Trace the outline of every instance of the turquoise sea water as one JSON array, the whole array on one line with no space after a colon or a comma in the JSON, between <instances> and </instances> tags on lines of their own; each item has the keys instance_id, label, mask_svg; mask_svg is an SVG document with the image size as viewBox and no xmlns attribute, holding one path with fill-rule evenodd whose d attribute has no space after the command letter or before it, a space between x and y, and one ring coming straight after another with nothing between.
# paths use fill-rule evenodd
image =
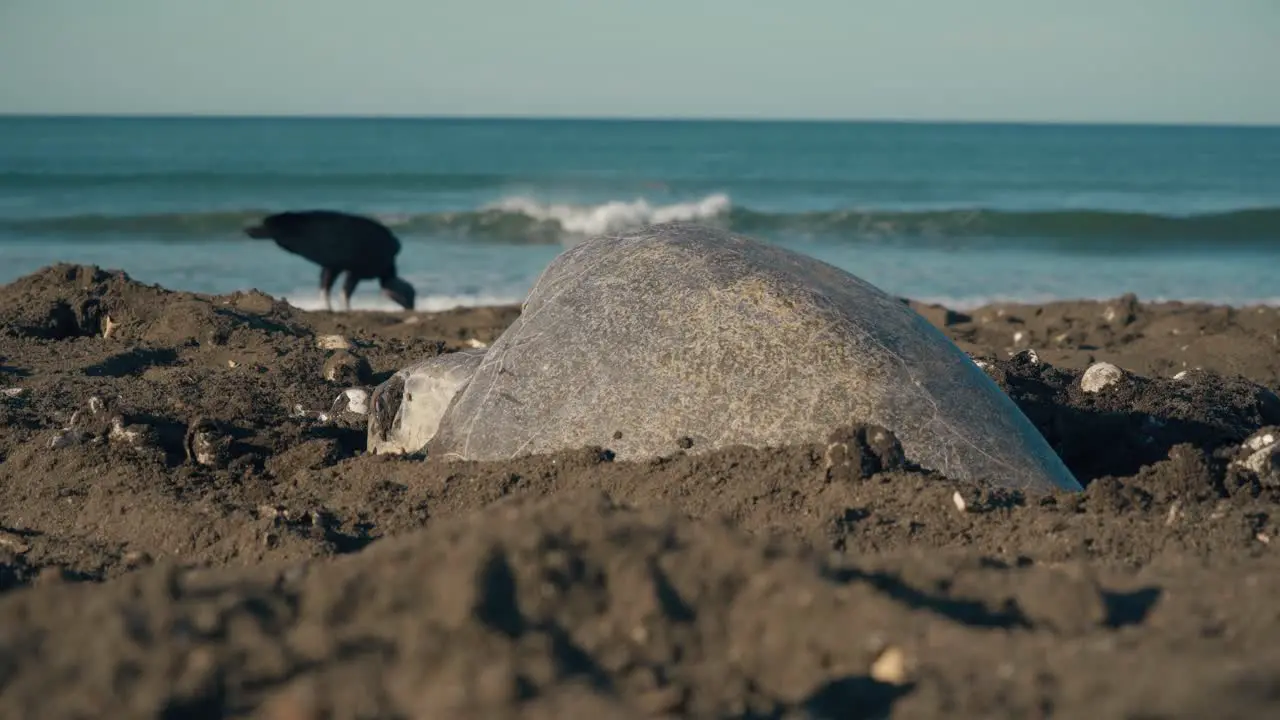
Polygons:
<instances>
[{"instance_id":1,"label":"turquoise sea water","mask_svg":"<svg viewBox=\"0 0 1280 720\"><path fill-rule=\"evenodd\" d=\"M145 119L0 117L0 283L56 261L93 263L172 288L218 293L255 287L305 307L319 307L318 268L265 242L247 239L240 228L263 214L287 209L334 208L376 215L402 236L401 273L418 287L421 309L519 301L557 252L591 234L677 218L712 223L813 254L898 294L965 307L991 300L1106 297L1134 291L1143 299L1200 299L1240 304L1280 301L1280 128L665 121L410 119ZM391 307L367 281L354 298L355 307Z\"/></svg>"}]
</instances>

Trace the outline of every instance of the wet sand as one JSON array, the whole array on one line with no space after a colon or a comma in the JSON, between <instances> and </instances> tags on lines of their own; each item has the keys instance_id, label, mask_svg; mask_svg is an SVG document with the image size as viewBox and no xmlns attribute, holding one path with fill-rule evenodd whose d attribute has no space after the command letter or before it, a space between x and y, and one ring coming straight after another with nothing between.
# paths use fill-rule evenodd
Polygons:
<instances>
[{"instance_id":1,"label":"wet sand","mask_svg":"<svg viewBox=\"0 0 1280 720\"><path fill-rule=\"evenodd\" d=\"M913 306L974 356L1027 413L1088 489L1082 495L1031 496L958 487L934 473L829 465L826 445L671 455L641 463L613 462L600 448L493 464L365 455L364 416L331 409L343 388L372 385L413 360L493 340L520 312L516 306L439 313L305 313L259 293L214 297L164 290L100 269L56 265L0 288L0 697L2 717L510 718L1263 717L1280 709L1280 464L1257 439L1280 422L1280 309L1114 301L992 306L962 313L934 306ZM1100 360L1125 370L1122 380L1094 394L1080 388L1081 373ZM321 337L337 334L352 345L347 351L319 348Z\"/></svg>"}]
</instances>

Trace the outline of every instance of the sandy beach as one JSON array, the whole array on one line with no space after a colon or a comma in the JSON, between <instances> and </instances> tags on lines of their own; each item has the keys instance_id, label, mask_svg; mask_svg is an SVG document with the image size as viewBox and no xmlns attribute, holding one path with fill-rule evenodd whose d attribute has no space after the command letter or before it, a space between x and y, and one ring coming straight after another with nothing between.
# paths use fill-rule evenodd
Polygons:
<instances>
[{"instance_id":1,"label":"sandy beach","mask_svg":"<svg viewBox=\"0 0 1280 720\"><path fill-rule=\"evenodd\" d=\"M966 312L912 304L975 358L1025 411L1086 487L1084 494L1041 497L957 487L936 474L828 463L825 445L671 454L645 463L614 462L601 447L507 462L469 463L365 454L365 416L332 408L344 388L373 386L413 360L493 341L520 313L517 305L438 313L303 312L265 294L197 295L137 283L118 271L61 264L0 287L0 705L14 718L483 718L1264 717L1280 708L1280 460L1266 446L1280 437L1280 308L1141 302L1139 298L984 307ZM1097 361L1115 364L1125 375L1099 392L1084 392L1080 375ZM343 337L347 350L320 347L330 334Z\"/></svg>"}]
</instances>

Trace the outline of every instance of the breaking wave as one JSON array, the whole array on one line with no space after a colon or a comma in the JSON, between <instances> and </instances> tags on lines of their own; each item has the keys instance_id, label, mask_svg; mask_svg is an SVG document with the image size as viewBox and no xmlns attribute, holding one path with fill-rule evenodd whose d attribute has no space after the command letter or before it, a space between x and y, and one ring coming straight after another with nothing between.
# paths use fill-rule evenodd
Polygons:
<instances>
[{"instance_id":1,"label":"breaking wave","mask_svg":"<svg viewBox=\"0 0 1280 720\"><path fill-rule=\"evenodd\" d=\"M1188 215L1175 215L1097 210L1012 211L991 209L901 210L855 209L806 212L765 212L734 205L726 194L713 194L693 201L657 205L643 199L619 200L593 205L547 203L524 197L510 197L477 209L447 212L373 214L404 237L438 237L500 243L569 243L591 235L623 231L647 224L680 221L703 222L762 237L813 236L849 241L995 239L1051 239L1086 242L1103 240L1138 245L1159 241L1255 242L1280 241L1280 206ZM259 208L202 212L120 215L100 214L0 219L0 232L17 238L47 235L132 237L136 239L191 240L243 239L242 229L273 210Z\"/></svg>"}]
</instances>

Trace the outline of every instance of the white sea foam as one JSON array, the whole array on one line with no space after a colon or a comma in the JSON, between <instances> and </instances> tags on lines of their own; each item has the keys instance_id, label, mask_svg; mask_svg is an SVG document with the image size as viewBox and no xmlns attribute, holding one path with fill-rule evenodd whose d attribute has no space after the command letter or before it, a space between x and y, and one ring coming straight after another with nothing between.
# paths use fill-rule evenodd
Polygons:
<instances>
[{"instance_id":1,"label":"white sea foam","mask_svg":"<svg viewBox=\"0 0 1280 720\"><path fill-rule=\"evenodd\" d=\"M513 295L485 294L460 295L425 295L417 298L415 310L423 312L438 312L463 307L482 307L523 303L524 297ZM357 291L351 298L351 310L356 311L399 311L403 309L385 296L371 292L363 293ZM287 294L284 299L291 305L305 311L324 310L323 298L318 290L310 291L300 290ZM332 305L335 310L341 310L341 302L339 294L335 292L332 297Z\"/></svg>"},{"instance_id":2,"label":"white sea foam","mask_svg":"<svg viewBox=\"0 0 1280 720\"><path fill-rule=\"evenodd\" d=\"M959 296L925 295L917 296L907 295L908 299L918 303L940 305L949 309L963 312L994 304L1037 304L1053 302L1068 299L1072 300L1107 299L1102 297L1072 297L1060 296L1049 293L1029 293L1027 294L1004 294Z\"/></svg>"},{"instance_id":3,"label":"white sea foam","mask_svg":"<svg viewBox=\"0 0 1280 720\"><path fill-rule=\"evenodd\" d=\"M1008 304L1031 305L1060 302L1094 301L1103 302L1117 299L1122 293L1118 292L1113 294L1046 294L1042 293L964 296L907 296L910 300L924 304L936 304L956 311L965 312L989 305ZM1228 295L1179 297L1160 295L1146 296L1139 294L1138 298L1141 303L1150 304L1173 302L1230 306L1235 308L1252 307L1267 307L1280 308L1280 296L1238 296Z\"/></svg>"},{"instance_id":4,"label":"white sea foam","mask_svg":"<svg viewBox=\"0 0 1280 720\"><path fill-rule=\"evenodd\" d=\"M727 213L732 206L729 195L716 193L692 202L654 205L642 198L629 201L616 200L597 205L578 205L541 203L525 197L506 198L490 205L484 209L523 214L538 221L555 221L567 232L588 236L625 230L649 224L679 221L695 221L708 219Z\"/></svg>"}]
</instances>

